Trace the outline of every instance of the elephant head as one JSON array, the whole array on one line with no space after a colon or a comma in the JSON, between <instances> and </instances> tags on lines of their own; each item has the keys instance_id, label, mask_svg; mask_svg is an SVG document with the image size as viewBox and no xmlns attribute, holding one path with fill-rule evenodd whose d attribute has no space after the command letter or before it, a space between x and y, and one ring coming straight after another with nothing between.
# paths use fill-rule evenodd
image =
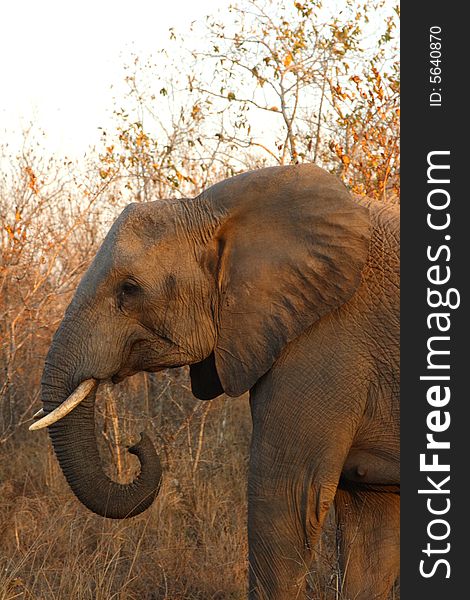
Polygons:
<instances>
[{"instance_id":1,"label":"elephant head","mask_svg":"<svg viewBox=\"0 0 470 600\"><path fill-rule=\"evenodd\" d=\"M271 367L287 343L316 321L348 300L357 288L368 253L369 223L368 210L353 202L348 192L335 177L310 164L252 171L218 183L193 199L158 201L128 206L115 222L81 282L54 337L46 359L41 388L44 412L49 417L82 382L118 381L137 372L189 365L193 392L197 398L210 399L224 392L234 397L250 389ZM85 390L85 398L73 410L48 427L59 465L76 496L90 509L103 516L118 518L137 515L151 504L160 484L161 466L152 444L145 435L131 450L140 460L141 470L134 482L122 486L104 475L98 452L94 429L95 385Z\"/></svg>"}]
</instances>

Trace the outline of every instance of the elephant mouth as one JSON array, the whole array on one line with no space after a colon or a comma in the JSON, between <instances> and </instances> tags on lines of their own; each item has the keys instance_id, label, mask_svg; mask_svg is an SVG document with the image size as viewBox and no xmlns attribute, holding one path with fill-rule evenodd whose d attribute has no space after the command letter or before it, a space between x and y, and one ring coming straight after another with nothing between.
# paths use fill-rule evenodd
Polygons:
<instances>
[{"instance_id":1,"label":"elephant mouth","mask_svg":"<svg viewBox=\"0 0 470 600\"><path fill-rule=\"evenodd\" d=\"M170 366L159 366L157 367L148 368L142 369L133 369L129 370L129 369L122 370L117 373L110 378L110 381L114 384L119 384L127 378L136 374L143 371L145 372L154 373L162 371L166 369L171 368Z\"/></svg>"}]
</instances>

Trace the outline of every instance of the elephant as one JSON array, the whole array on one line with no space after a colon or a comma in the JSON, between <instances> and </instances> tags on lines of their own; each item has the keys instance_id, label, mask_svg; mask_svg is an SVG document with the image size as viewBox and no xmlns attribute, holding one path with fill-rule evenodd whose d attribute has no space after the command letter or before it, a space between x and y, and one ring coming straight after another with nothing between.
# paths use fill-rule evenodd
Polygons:
<instances>
[{"instance_id":1,"label":"elephant","mask_svg":"<svg viewBox=\"0 0 470 600\"><path fill-rule=\"evenodd\" d=\"M196 197L129 204L115 221L79 285L49 348L41 381L42 417L33 428L47 426L57 459L73 492L85 506L102 516L119 519L137 515L152 504L160 485L163 470L152 442L146 434L129 450L140 459L140 474L129 484L117 484L106 475L100 461L94 427L95 387L104 381L118 382L134 374L189 365L192 392L197 399L210 400L224 393L234 398L248 391L253 426L248 475L249 599L254 600L292 600L305 594L305 579L329 508L334 507L338 532L342 598L359 600L386 599L399 572L399 208L376 201L354 198L339 179L312 163L264 168L246 172L217 183Z\"/></svg>"}]
</instances>

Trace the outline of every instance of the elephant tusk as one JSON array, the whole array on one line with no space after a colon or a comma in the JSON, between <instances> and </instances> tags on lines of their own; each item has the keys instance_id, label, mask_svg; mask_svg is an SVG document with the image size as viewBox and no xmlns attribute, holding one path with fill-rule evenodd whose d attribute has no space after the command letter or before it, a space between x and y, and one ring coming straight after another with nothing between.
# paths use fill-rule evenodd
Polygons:
<instances>
[{"instance_id":1,"label":"elephant tusk","mask_svg":"<svg viewBox=\"0 0 470 600\"><path fill-rule=\"evenodd\" d=\"M30 431L38 430L51 425L65 416L70 412L87 397L92 390L99 384L95 379L89 379L82 382L71 395L54 410L34 423L29 428ZM38 411L37 415L40 416Z\"/></svg>"},{"instance_id":2,"label":"elephant tusk","mask_svg":"<svg viewBox=\"0 0 470 600\"><path fill-rule=\"evenodd\" d=\"M42 418L45 414L45 412L43 408L41 408L33 415L33 419L37 420L38 419Z\"/></svg>"}]
</instances>

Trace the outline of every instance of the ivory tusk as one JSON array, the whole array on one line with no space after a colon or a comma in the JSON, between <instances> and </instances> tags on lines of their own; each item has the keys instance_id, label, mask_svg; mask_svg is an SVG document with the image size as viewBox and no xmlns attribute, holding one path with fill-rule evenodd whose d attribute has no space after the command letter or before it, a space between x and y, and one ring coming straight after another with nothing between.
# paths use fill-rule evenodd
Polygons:
<instances>
[{"instance_id":1,"label":"ivory tusk","mask_svg":"<svg viewBox=\"0 0 470 600\"><path fill-rule=\"evenodd\" d=\"M44 410L45 409L41 408L33 415L33 419L38 419L42 418L45 414Z\"/></svg>"},{"instance_id":2,"label":"ivory tusk","mask_svg":"<svg viewBox=\"0 0 470 600\"><path fill-rule=\"evenodd\" d=\"M82 382L71 395L54 410L34 423L29 428L30 431L38 430L51 425L65 416L70 412L87 397L90 392L99 384L95 379L89 379ZM38 410L38 417L40 416Z\"/></svg>"}]
</instances>

